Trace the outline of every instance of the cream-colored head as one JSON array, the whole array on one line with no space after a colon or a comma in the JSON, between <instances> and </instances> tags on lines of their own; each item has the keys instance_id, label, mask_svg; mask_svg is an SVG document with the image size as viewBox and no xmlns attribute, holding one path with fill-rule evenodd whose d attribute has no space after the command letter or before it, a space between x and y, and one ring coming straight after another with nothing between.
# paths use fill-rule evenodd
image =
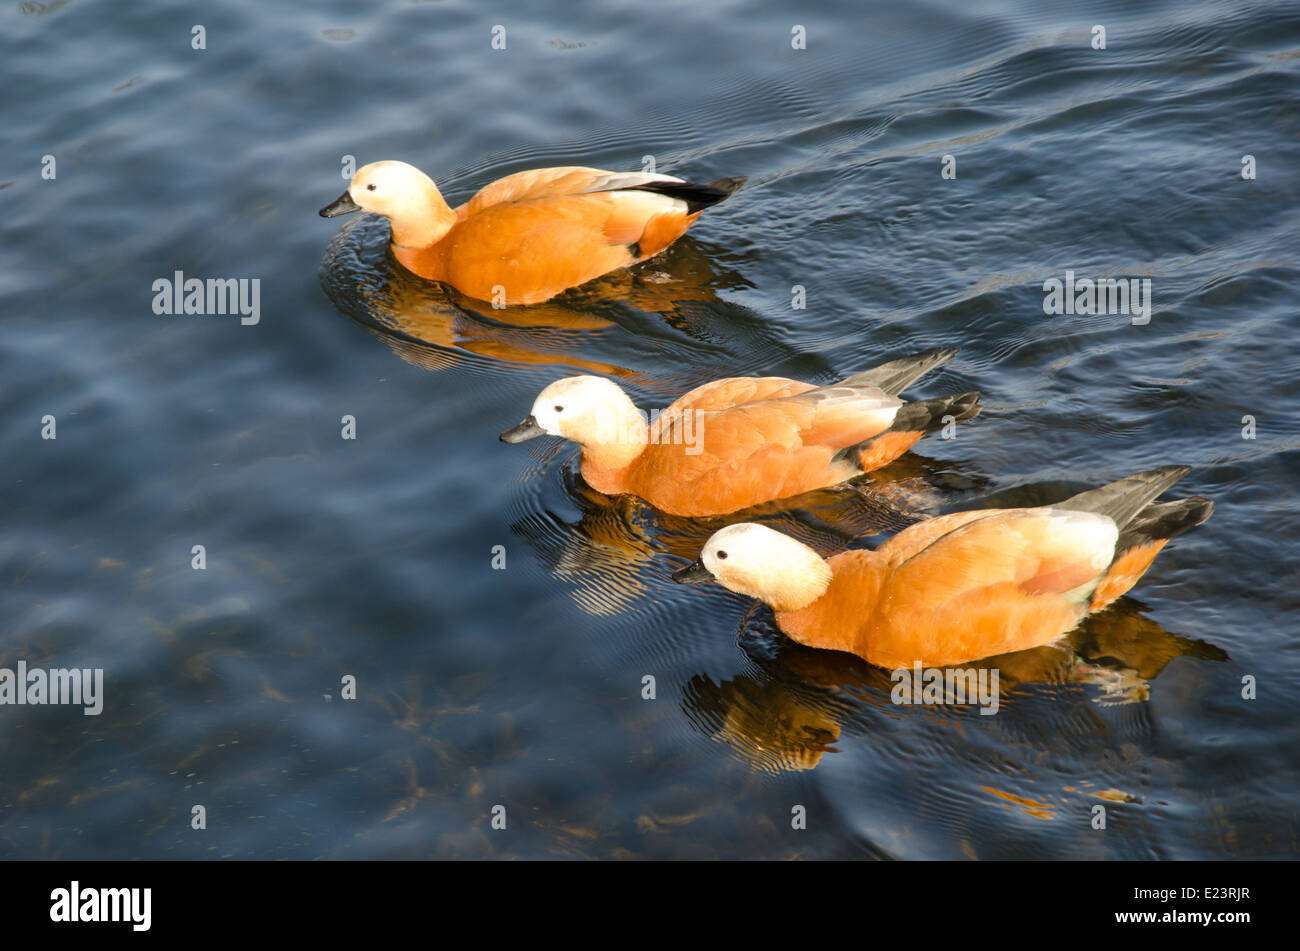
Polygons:
<instances>
[{"instance_id":1,"label":"cream-colored head","mask_svg":"<svg viewBox=\"0 0 1300 951\"><path fill-rule=\"evenodd\" d=\"M448 206L431 178L414 166L398 161L380 161L363 166L354 175L347 191L338 199L319 211L322 217L331 217L359 210L385 215L392 225L394 243L405 246L424 247L441 238L456 220L455 214Z\"/></svg>"},{"instance_id":2,"label":"cream-colored head","mask_svg":"<svg viewBox=\"0 0 1300 951\"><path fill-rule=\"evenodd\" d=\"M673 575L675 581L694 582L713 579L730 590L759 599L778 611L791 611L806 607L824 594L831 581L832 569L813 549L788 536L756 523L738 523L720 530L707 541L697 562Z\"/></svg>"},{"instance_id":3,"label":"cream-colored head","mask_svg":"<svg viewBox=\"0 0 1300 951\"><path fill-rule=\"evenodd\" d=\"M381 161L366 165L359 169L352 179L348 191L354 201L361 209L391 217L400 215L424 198L430 189L437 190L432 179L414 166L398 161Z\"/></svg>"},{"instance_id":4,"label":"cream-colored head","mask_svg":"<svg viewBox=\"0 0 1300 951\"><path fill-rule=\"evenodd\" d=\"M647 439L647 427L644 417L618 385L602 377L583 375L560 380L547 386L535 400L530 416L518 426L501 435L504 442L520 442L543 434L556 435L574 441L585 447L635 446L632 456L639 454Z\"/></svg>"}]
</instances>

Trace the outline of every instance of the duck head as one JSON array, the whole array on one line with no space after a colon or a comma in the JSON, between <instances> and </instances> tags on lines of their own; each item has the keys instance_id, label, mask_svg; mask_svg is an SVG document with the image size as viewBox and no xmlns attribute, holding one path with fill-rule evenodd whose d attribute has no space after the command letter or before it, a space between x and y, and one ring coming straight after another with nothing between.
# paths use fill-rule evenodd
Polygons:
<instances>
[{"instance_id":1,"label":"duck head","mask_svg":"<svg viewBox=\"0 0 1300 951\"><path fill-rule=\"evenodd\" d=\"M629 459L639 455L648 440L648 430L645 418L619 386L603 377L583 375L556 381L545 388L534 401L530 415L519 424L500 435L501 442L518 443L543 435L555 435L576 442L586 450L605 450L607 455L627 446Z\"/></svg>"},{"instance_id":2,"label":"duck head","mask_svg":"<svg viewBox=\"0 0 1300 951\"><path fill-rule=\"evenodd\" d=\"M366 165L357 171L343 195L319 211L320 216L327 218L358 211L365 211L384 215L392 224L394 244L404 247L425 247L438 241L456 221L456 215L448 206L431 178L414 166L398 161L382 161Z\"/></svg>"},{"instance_id":3,"label":"duck head","mask_svg":"<svg viewBox=\"0 0 1300 951\"><path fill-rule=\"evenodd\" d=\"M697 583L712 580L735 592L761 600L779 612L798 610L814 602L827 591L833 572L827 562L811 548L788 536L756 523L738 523L720 530L707 541L698 560L671 575L678 583Z\"/></svg>"}]
</instances>

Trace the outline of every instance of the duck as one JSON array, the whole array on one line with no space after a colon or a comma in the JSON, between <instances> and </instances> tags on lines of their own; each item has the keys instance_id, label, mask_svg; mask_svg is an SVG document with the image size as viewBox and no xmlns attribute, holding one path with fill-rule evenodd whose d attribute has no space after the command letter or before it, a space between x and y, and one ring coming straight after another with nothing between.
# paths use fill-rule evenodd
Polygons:
<instances>
[{"instance_id":1,"label":"duck","mask_svg":"<svg viewBox=\"0 0 1300 951\"><path fill-rule=\"evenodd\" d=\"M609 272L640 263L662 252L688 230L703 210L727 198L743 185L746 178L725 178L703 185L672 176L645 172L618 172L579 166L540 168L508 175L486 186L453 210L428 174L402 161L378 161L358 169L344 194L318 212L327 218L358 211L378 213L390 220L392 254L403 267L424 279L441 282L467 296L500 307L540 303Z\"/></svg>"},{"instance_id":2,"label":"duck","mask_svg":"<svg viewBox=\"0 0 1300 951\"><path fill-rule=\"evenodd\" d=\"M783 377L730 377L695 387L650 420L617 384L601 376L582 375L557 380L542 390L524 421L500 435L501 442L518 443L544 435L560 436L581 446L581 475L589 486L606 495L633 494L669 515L699 517L729 514L753 506L844 483L893 461L929 432L974 418L981 410L977 391L909 402L897 396L907 386L957 353L956 348L936 348L885 363L825 387Z\"/></svg>"},{"instance_id":3,"label":"duck","mask_svg":"<svg viewBox=\"0 0 1300 951\"><path fill-rule=\"evenodd\" d=\"M1135 585L1170 539L1209 519L1215 505L1203 496L1158 503L1154 499L1188 473L1189 466L1168 466L1137 473L1048 506L1012 509L977 509L943 515L913 524L873 550L849 550L825 559L800 541L759 523L743 522L727 526L709 537L698 560L671 575L679 583L717 582L729 590L758 599L773 609L777 626L794 641L810 647L848 652L883 668L944 667L1046 645L1075 628L1084 616L1105 608Z\"/></svg>"}]
</instances>

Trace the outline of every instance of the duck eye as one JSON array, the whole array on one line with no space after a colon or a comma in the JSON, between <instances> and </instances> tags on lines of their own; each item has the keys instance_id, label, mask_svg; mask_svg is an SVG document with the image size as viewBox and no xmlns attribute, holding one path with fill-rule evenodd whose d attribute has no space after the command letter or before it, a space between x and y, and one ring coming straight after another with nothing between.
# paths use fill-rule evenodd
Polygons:
<instances>
[{"instance_id":1,"label":"duck eye","mask_svg":"<svg viewBox=\"0 0 1300 951\"><path fill-rule=\"evenodd\" d=\"M724 560L728 557L725 551L720 550L716 553L716 557L720 560Z\"/></svg>"},{"instance_id":2,"label":"duck eye","mask_svg":"<svg viewBox=\"0 0 1300 951\"><path fill-rule=\"evenodd\" d=\"M376 185L373 183L371 183L366 186L367 190L372 192L376 190Z\"/></svg>"},{"instance_id":3,"label":"duck eye","mask_svg":"<svg viewBox=\"0 0 1300 951\"><path fill-rule=\"evenodd\" d=\"M555 405L553 408L556 413L560 413L563 412L563 406L559 405Z\"/></svg>"}]
</instances>

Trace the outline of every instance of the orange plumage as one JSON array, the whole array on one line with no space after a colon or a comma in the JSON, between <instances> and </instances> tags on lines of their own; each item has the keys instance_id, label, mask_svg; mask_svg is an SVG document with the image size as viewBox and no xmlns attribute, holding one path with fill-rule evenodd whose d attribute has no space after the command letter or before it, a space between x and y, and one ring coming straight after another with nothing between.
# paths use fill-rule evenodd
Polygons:
<instances>
[{"instance_id":1,"label":"orange plumage","mask_svg":"<svg viewBox=\"0 0 1300 951\"><path fill-rule=\"evenodd\" d=\"M414 167L398 162L377 162L359 169L345 194L319 213L327 217L363 209L386 215L392 227L391 251L401 264L420 277L448 284L470 297L505 305L538 303L616 269L636 264L661 252L687 231L703 209L726 198L743 184L744 179L724 179L704 186L670 176L647 173L620 173L585 167L544 168L517 173L491 183L455 210L446 203L433 181Z\"/></svg>"},{"instance_id":2,"label":"orange plumage","mask_svg":"<svg viewBox=\"0 0 1300 951\"><path fill-rule=\"evenodd\" d=\"M731 589L760 598L775 608L777 625L791 638L807 646L851 652L883 667L944 666L1045 645L1069 631L1089 612L1099 610L1133 586L1169 539L1210 517L1214 504L1200 497L1159 504L1151 501L1189 470L1170 466L1137 474L1048 507L967 511L934 518L909 527L873 551L847 551L824 561L808 547L762 526L742 523L724 528L709 540L699 561L673 576L681 581L717 580Z\"/></svg>"},{"instance_id":3,"label":"orange plumage","mask_svg":"<svg viewBox=\"0 0 1300 951\"><path fill-rule=\"evenodd\" d=\"M945 419L963 421L979 414L978 393L905 403L896 394L916 378L951 357L955 350L934 350L888 363L825 388L786 378L731 378L715 381L686 393L649 424L618 386L598 377L573 377L549 385L535 401L531 416L501 438L512 443L547 433L572 439L582 446L581 470L585 481L603 494L634 494L668 513L688 517L716 515L838 484L892 461L925 433L942 426Z\"/></svg>"}]
</instances>

